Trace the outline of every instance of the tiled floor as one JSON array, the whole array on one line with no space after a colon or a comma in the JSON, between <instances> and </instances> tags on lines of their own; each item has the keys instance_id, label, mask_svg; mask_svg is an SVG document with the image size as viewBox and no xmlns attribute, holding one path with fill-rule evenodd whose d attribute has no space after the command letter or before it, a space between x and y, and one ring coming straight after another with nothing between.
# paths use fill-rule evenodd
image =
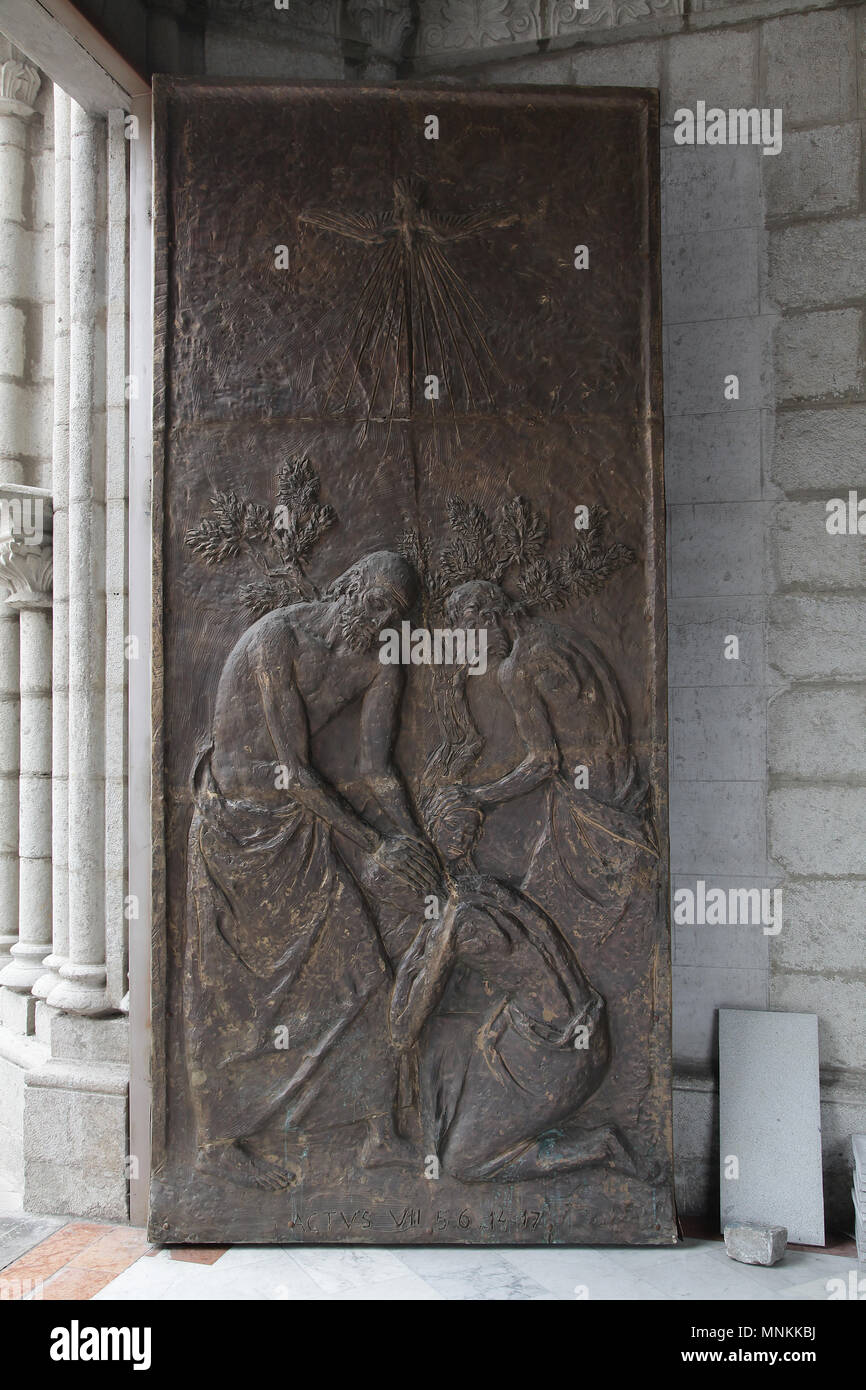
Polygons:
<instances>
[{"instance_id":1,"label":"tiled floor","mask_svg":"<svg viewBox=\"0 0 866 1390\"><path fill-rule=\"evenodd\" d=\"M827 1300L827 1280L847 1276L857 1266L850 1242L836 1247L838 1253L790 1248L780 1265L768 1269L741 1265L729 1260L720 1240L688 1238L674 1249L642 1248L573 1249L555 1248L468 1250L449 1248L388 1249L291 1247L188 1247L165 1249L148 1246L143 1229L30 1216L12 1212L0 1217L0 1299L94 1300L565 1300Z\"/></svg>"}]
</instances>

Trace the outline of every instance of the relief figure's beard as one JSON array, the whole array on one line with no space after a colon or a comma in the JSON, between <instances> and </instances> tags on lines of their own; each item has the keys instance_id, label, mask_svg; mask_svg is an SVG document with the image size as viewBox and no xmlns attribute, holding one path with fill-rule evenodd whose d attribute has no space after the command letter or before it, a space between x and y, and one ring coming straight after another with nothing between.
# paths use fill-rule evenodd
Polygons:
<instances>
[{"instance_id":1,"label":"relief figure's beard","mask_svg":"<svg viewBox=\"0 0 866 1390\"><path fill-rule=\"evenodd\" d=\"M509 655L511 648L511 644L507 633L501 626L491 625L486 628L486 651L488 659L502 659Z\"/></svg>"},{"instance_id":2,"label":"relief figure's beard","mask_svg":"<svg viewBox=\"0 0 866 1390\"><path fill-rule=\"evenodd\" d=\"M367 620L361 610L347 607L343 608L340 615L340 622L342 635L348 646L355 652L364 652L372 648L377 638L377 628Z\"/></svg>"}]
</instances>

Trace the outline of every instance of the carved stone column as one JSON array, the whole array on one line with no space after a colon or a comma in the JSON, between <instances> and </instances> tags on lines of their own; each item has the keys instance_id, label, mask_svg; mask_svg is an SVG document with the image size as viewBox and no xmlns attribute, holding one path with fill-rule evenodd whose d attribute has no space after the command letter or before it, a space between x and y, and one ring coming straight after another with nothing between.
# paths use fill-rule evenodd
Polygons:
<instances>
[{"instance_id":1,"label":"carved stone column","mask_svg":"<svg viewBox=\"0 0 866 1390\"><path fill-rule=\"evenodd\" d=\"M18 826L19 804L18 778L19 772L19 615L4 602L12 589L8 579L0 570L0 973L11 960L10 949L18 940Z\"/></svg>"},{"instance_id":2,"label":"carved stone column","mask_svg":"<svg viewBox=\"0 0 866 1390\"><path fill-rule=\"evenodd\" d=\"M29 525L20 526L0 541L0 569L9 592L4 605L18 612L20 627L20 681L19 804L19 912L18 939L10 951L11 959L0 974L0 984L17 993L29 993L40 974L51 945L51 607L52 557L50 539L50 494L39 489L3 489L4 501L17 492L22 504L29 504Z\"/></svg>"},{"instance_id":3,"label":"carved stone column","mask_svg":"<svg viewBox=\"0 0 866 1390\"><path fill-rule=\"evenodd\" d=\"M70 132L70 359L68 559L69 563L69 743L68 766L69 848L69 954L46 1001L58 1009L88 1015L104 1014L109 1008L106 992L104 859L105 829L104 792L105 646L105 222L107 129L105 119L90 115L72 101Z\"/></svg>"},{"instance_id":4,"label":"carved stone column","mask_svg":"<svg viewBox=\"0 0 866 1390\"><path fill-rule=\"evenodd\" d=\"M26 317L23 306L31 297L33 255L28 220L28 126L33 116L41 79L37 69L26 63L8 41L0 35L0 265L0 346L3 365L0 386L0 483L20 484L23 478L23 460L30 452L30 403L24 383L26 364ZM0 972L9 964L11 947L18 939L18 877L19 617L5 601L13 586L0 571Z\"/></svg>"},{"instance_id":5,"label":"carved stone column","mask_svg":"<svg viewBox=\"0 0 866 1390\"><path fill-rule=\"evenodd\" d=\"M2 382L0 386L0 482L21 483L24 478L22 460L33 453L30 422L31 400L24 384L26 364L26 318L23 306L32 296L35 252L30 224L28 126L33 116L41 79L38 70L26 63L8 41L0 36L0 247L0 333L3 349Z\"/></svg>"},{"instance_id":6,"label":"carved stone column","mask_svg":"<svg viewBox=\"0 0 866 1390\"><path fill-rule=\"evenodd\" d=\"M59 981L59 971L68 954L68 625L69 363L69 263L70 219L69 156L70 98L60 87L54 86L54 163L55 319L52 472L54 581L53 588L52 764L52 950L43 963L45 972L33 987L33 995L44 1000Z\"/></svg>"}]
</instances>

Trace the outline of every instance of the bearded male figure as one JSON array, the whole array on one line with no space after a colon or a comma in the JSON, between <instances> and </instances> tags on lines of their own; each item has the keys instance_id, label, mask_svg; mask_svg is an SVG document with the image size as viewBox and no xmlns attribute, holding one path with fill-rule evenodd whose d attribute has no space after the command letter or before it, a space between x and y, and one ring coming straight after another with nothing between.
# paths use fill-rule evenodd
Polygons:
<instances>
[{"instance_id":1,"label":"bearded male figure","mask_svg":"<svg viewBox=\"0 0 866 1390\"><path fill-rule=\"evenodd\" d=\"M363 557L337 580L322 600L294 604L269 612L242 635L225 663L217 691L211 747L200 756L193 775L195 806L189 837L184 1009L187 1068L197 1125L197 1168L208 1175L270 1189L285 1188L294 1178L291 1161L276 1162L256 1145L256 1135L274 1120L285 1129L287 1153L294 1136L364 1122L367 1128L359 1159L366 1167L409 1160L411 1150L396 1129L397 1060L388 1039L387 1006L392 972L364 897L340 849L349 840L361 851L363 879L397 881L420 896L436 886L439 869L434 855L413 819L403 784L391 758L403 681L402 668L379 663L377 634L409 611L416 593L415 573L401 556L383 550ZM361 816L311 762L310 740L355 701L359 706L360 769L377 823Z\"/></svg>"}]
</instances>

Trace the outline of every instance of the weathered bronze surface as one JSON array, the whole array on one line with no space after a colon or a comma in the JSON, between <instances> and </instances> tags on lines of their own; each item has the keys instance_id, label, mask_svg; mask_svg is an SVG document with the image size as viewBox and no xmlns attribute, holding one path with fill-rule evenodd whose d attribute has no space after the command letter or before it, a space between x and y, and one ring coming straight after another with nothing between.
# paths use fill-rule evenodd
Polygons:
<instances>
[{"instance_id":1,"label":"weathered bronze surface","mask_svg":"<svg viewBox=\"0 0 866 1390\"><path fill-rule=\"evenodd\" d=\"M661 473L656 98L651 92L542 89L441 90L163 82L158 86L156 572L156 898L152 1238L165 1241L468 1243L669 1243L675 1238L671 1154L663 514Z\"/></svg>"}]
</instances>

